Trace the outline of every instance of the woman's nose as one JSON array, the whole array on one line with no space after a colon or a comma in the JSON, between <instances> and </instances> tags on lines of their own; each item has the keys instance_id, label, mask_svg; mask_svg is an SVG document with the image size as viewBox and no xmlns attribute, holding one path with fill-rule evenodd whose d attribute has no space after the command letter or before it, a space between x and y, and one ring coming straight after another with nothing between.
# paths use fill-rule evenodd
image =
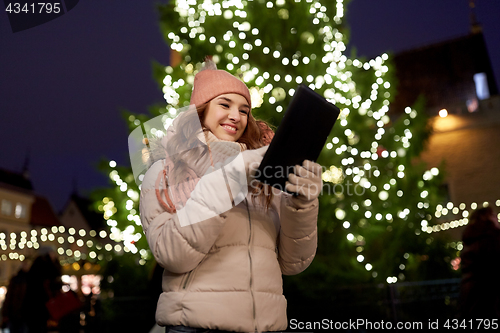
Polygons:
<instances>
[{"instance_id":1,"label":"woman's nose","mask_svg":"<svg viewBox=\"0 0 500 333\"><path fill-rule=\"evenodd\" d=\"M238 108L231 108L229 111L228 118L236 122L240 121L241 116L240 115Z\"/></svg>"}]
</instances>

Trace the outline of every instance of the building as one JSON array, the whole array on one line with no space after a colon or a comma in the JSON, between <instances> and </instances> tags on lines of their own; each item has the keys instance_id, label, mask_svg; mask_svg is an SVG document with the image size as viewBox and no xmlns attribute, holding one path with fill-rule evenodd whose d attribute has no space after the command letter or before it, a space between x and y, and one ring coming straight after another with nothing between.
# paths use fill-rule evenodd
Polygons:
<instances>
[{"instance_id":1,"label":"building","mask_svg":"<svg viewBox=\"0 0 500 333\"><path fill-rule=\"evenodd\" d=\"M92 261L94 260L89 261L85 254L89 253L90 249L84 250L81 244L84 243L88 245L101 237L102 245L111 243L107 237L106 226L103 216L92 209L92 202L90 199L80 196L75 189L60 214L60 220L62 225L70 234L73 238L78 236L79 240L74 241L68 244L65 255L75 257L68 260L62 260L64 274L73 276L77 278L77 284L82 286L81 276L87 276L92 275L92 277L99 272L100 266ZM105 238L101 236L104 232Z\"/></svg>"},{"instance_id":2,"label":"building","mask_svg":"<svg viewBox=\"0 0 500 333\"><path fill-rule=\"evenodd\" d=\"M0 214L0 285L5 286L11 277L16 274L20 267L22 261L34 259L37 250L43 244L38 240L42 229L54 227L58 227L60 224L59 220L52 207L46 198L38 195L33 191L33 187L26 172L22 173L17 173L0 169L0 203L1 207ZM53 241L47 239L44 245L49 246L53 246Z\"/></svg>"},{"instance_id":3,"label":"building","mask_svg":"<svg viewBox=\"0 0 500 333\"><path fill-rule=\"evenodd\" d=\"M427 164L429 168L438 167L444 162L444 169L449 201L438 207L435 216L442 222L441 226L427 232L435 232L444 230L456 240L460 240L469 212L485 203L495 206L500 206L500 172L500 148L496 143L500 142L500 98L482 31L476 23L469 35L397 54L394 58L397 78L399 83L394 101L391 105L392 115L396 116L407 106L413 105L419 96L424 97L427 112L431 117L432 132L426 148L421 157Z\"/></svg>"},{"instance_id":4,"label":"building","mask_svg":"<svg viewBox=\"0 0 500 333\"><path fill-rule=\"evenodd\" d=\"M81 290L84 295L100 293L100 268L98 261L108 257L111 251L121 252L123 247L117 242L111 241L102 215L95 212L91 209L91 201L78 195L75 191L71 196L59 217L54 211L49 201L35 192L27 172L19 173L0 169L0 304L2 304L9 281L19 270L23 264L29 268L40 248L49 247L58 252L62 270L62 278L64 283L74 290Z\"/></svg>"},{"instance_id":5,"label":"building","mask_svg":"<svg viewBox=\"0 0 500 333\"><path fill-rule=\"evenodd\" d=\"M74 190L60 215L61 224L67 228L83 229L89 232L92 230L99 231L107 229L103 216L92 209L92 201L87 198L81 196Z\"/></svg>"},{"instance_id":6,"label":"building","mask_svg":"<svg viewBox=\"0 0 500 333\"><path fill-rule=\"evenodd\" d=\"M0 260L0 285L6 285L11 277L19 270L22 261L13 259L14 256L11 251L11 240L15 241L17 237L21 238L21 233L27 236L30 231L31 208L36 199L33 190L31 182L21 174L18 174L4 170L0 170L0 203L1 207L0 216L0 245L1 249ZM19 254L23 260L28 254L26 248Z\"/></svg>"},{"instance_id":7,"label":"building","mask_svg":"<svg viewBox=\"0 0 500 333\"><path fill-rule=\"evenodd\" d=\"M400 53L395 55L394 60L398 83L396 96L391 105L391 110L402 112L405 107L413 105L419 96L425 97L427 112L435 117L441 109L447 109L448 113L463 114L478 111L479 101L488 99L498 94L498 90L483 34L480 30L468 35Z\"/></svg>"}]
</instances>

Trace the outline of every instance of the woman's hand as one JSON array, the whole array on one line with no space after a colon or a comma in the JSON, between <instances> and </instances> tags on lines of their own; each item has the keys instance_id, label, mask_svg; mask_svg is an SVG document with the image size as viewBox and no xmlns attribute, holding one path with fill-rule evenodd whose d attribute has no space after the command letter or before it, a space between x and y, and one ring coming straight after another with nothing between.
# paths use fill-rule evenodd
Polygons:
<instances>
[{"instance_id":1,"label":"woman's hand","mask_svg":"<svg viewBox=\"0 0 500 333\"><path fill-rule=\"evenodd\" d=\"M303 209L311 205L314 200L318 197L322 189L322 180L321 176L322 172L322 167L316 163L305 159L302 166L296 165L295 168L294 173L290 173L286 185L286 191L297 193L297 196L292 196L290 199L294 207L301 209Z\"/></svg>"}]
</instances>

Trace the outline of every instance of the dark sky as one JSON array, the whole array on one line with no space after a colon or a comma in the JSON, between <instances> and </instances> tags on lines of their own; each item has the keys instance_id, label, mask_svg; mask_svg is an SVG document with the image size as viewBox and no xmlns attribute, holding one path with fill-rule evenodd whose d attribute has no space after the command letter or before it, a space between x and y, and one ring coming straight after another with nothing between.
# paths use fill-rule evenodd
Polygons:
<instances>
[{"instance_id":1,"label":"dark sky","mask_svg":"<svg viewBox=\"0 0 500 333\"><path fill-rule=\"evenodd\" d=\"M83 194L97 186L106 186L107 180L95 167L101 158L114 159L120 164L128 164L127 147L128 130L121 116L121 108L146 114L148 105L162 101L162 95L152 78L151 67L152 59L167 65L169 50L159 31L153 0L80 1L74 9L53 21L22 32L12 33L3 5L0 15L0 168L20 172L29 149L31 178L37 193L48 198L56 210L61 210L72 190L74 178ZM469 9L467 0L353 0L347 8L347 17L351 30L350 45L356 47L358 56L374 57L387 51L398 52L465 35L469 32ZM500 83L500 0L476 0L476 15L483 28L497 82Z\"/></svg>"}]
</instances>

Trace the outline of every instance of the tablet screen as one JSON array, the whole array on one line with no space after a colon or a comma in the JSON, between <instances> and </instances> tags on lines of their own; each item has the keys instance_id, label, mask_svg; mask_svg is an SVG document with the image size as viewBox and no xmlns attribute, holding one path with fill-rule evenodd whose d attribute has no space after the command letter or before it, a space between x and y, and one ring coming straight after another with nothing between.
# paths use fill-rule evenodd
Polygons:
<instances>
[{"instance_id":1,"label":"tablet screen","mask_svg":"<svg viewBox=\"0 0 500 333\"><path fill-rule=\"evenodd\" d=\"M284 191L288 175L296 164L301 165L304 160L316 161L340 113L339 108L308 87L301 84L297 89L287 109L271 143L256 173L256 179Z\"/></svg>"}]
</instances>

